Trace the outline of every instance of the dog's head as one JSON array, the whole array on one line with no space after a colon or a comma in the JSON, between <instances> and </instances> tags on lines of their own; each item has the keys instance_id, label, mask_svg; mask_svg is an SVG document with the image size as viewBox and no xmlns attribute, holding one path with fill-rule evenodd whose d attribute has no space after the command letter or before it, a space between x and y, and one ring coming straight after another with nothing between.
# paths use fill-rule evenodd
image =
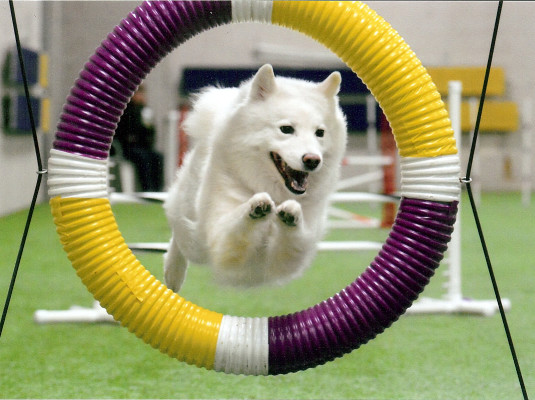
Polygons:
<instances>
[{"instance_id":1,"label":"dog's head","mask_svg":"<svg viewBox=\"0 0 535 400\"><path fill-rule=\"evenodd\" d=\"M284 188L296 195L302 195L324 179L337 179L332 170L337 171L346 146L346 128L345 119L338 105L337 95L340 87L341 74L335 71L319 84L291 78L275 77L272 65L263 65L251 80L242 86L243 99L239 109L237 122L240 126L238 130L247 132L247 139L241 138L249 143L250 154L255 157L257 167L264 171L249 171L255 174L263 174L275 184Z\"/></svg>"}]
</instances>

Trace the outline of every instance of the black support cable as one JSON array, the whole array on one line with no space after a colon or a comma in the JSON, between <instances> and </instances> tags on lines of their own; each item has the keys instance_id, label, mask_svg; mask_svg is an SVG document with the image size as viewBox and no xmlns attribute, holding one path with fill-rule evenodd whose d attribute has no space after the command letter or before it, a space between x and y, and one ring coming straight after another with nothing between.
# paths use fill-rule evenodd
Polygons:
<instances>
[{"instance_id":1,"label":"black support cable","mask_svg":"<svg viewBox=\"0 0 535 400\"><path fill-rule=\"evenodd\" d=\"M31 126L35 152L38 167L37 180L28 214L19 249L12 275L2 314L0 321L0 337L1 339L3 328L5 323L17 276L24 249L37 199L43 176L47 171L43 169L37 135L35 122L31 105L29 92L29 88L22 52L18 30L13 0L9 0L9 3L19 62L24 86L27 108Z\"/></svg>"},{"instance_id":2,"label":"black support cable","mask_svg":"<svg viewBox=\"0 0 535 400\"><path fill-rule=\"evenodd\" d=\"M503 0L499 0L498 6L488 59L485 74L479 105L467 167L466 176L460 180L466 184L467 192L477 229L495 296L498 304L499 311L506 335L509 347L524 400L528 400L528 394L525 385L519 361L516 353L514 344L503 305L499 289L484 235L482 226L479 217L471 186L471 172L479 130L486 93L492 62L501 14L503 4Z\"/></svg>"}]
</instances>

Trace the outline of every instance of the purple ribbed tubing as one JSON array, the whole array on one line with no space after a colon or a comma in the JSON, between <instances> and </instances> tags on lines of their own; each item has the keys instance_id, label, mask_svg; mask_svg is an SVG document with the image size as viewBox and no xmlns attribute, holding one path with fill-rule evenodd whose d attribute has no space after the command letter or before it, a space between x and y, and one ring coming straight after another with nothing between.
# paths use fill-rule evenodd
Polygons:
<instances>
[{"instance_id":1,"label":"purple ribbed tubing","mask_svg":"<svg viewBox=\"0 0 535 400\"><path fill-rule=\"evenodd\" d=\"M53 145L55 149L77 154L90 158L105 159L109 156L109 152L116 127L129 99L150 70L166 55L177 46L198 33L208 29L231 21L231 3L226 1L189 1L179 2L156 1L144 3L127 16L108 36L85 65L67 99L57 128L56 137Z\"/></svg>"},{"instance_id":2,"label":"purple ribbed tubing","mask_svg":"<svg viewBox=\"0 0 535 400\"><path fill-rule=\"evenodd\" d=\"M291 315L269 318L269 374L278 374L296 371L322 364L356 348L373 338L393 323L415 300L437 268L450 239L458 203L441 203L403 198L392 232L379 254L363 274L335 296L311 308ZM104 159L108 157L115 129L129 99L147 74L163 57L182 42L202 31L231 21L231 3L226 1L190 1L178 2L156 1L143 3L125 18L102 43L81 72L67 99L58 126L53 148L91 158Z\"/></svg>"},{"instance_id":3,"label":"purple ribbed tubing","mask_svg":"<svg viewBox=\"0 0 535 400\"><path fill-rule=\"evenodd\" d=\"M335 296L311 308L289 315L269 318L269 374L279 374L293 372L320 365L359 347L383 331L399 318L418 296L434 273L442 258L452 234L457 210L457 202L445 203L403 198L393 228L381 251L362 275Z\"/></svg>"}]
</instances>

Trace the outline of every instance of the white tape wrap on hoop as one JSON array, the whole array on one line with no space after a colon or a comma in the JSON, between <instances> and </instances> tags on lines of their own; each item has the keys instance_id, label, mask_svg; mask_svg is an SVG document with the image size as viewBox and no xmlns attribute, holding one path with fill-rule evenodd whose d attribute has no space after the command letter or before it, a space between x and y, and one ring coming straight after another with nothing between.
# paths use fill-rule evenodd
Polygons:
<instances>
[{"instance_id":1,"label":"white tape wrap on hoop","mask_svg":"<svg viewBox=\"0 0 535 400\"><path fill-rule=\"evenodd\" d=\"M271 23L272 10L273 6L272 0L232 0L232 18L233 22L253 22Z\"/></svg>"},{"instance_id":2,"label":"white tape wrap on hoop","mask_svg":"<svg viewBox=\"0 0 535 400\"><path fill-rule=\"evenodd\" d=\"M93 159L62 151L53 149L48 162L48 193L50 197L55 197L104 198L108 198L107 177L107 160L101 160Z\"/></svg>"},{"instance_id":3,"label":"white tape wrap on hoop","mask_svg":"<svg viewBox=\"0 0 535 400\"><path fill-rule=\"evenodd\" d=\"M449 155L429 158L423 158L401 157L401 195L405 197L427 200L450 202L459 200L461 191L459 178L460 172L460 164L458 155Z\"/></svg>"},{"instance_id":4,"label":"white tape wrap on hoop","mask_svg":"<svg viewBox=\"0 0 535 400\"><path fill-rule=\"evenodd\" d=\"M268 375L269 344L268 329L268 318L249 318L229 316L225 315L222 320L217 345L214 367L215 371L222 371L226 373L241 374Z\"/></svg>"}]
</instances>

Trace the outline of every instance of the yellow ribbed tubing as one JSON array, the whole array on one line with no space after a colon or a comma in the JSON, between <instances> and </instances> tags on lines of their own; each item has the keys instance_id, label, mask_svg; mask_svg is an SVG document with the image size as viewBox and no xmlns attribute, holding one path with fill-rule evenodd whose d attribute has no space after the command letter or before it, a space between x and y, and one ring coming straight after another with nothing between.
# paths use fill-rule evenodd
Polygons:
<instances>
[{"instance_id":1,"label":"yellow ribbed tubing","mask_svg":"<svg viewBox=\"0 0 535 400\"><path fill-rule=\"evenodd\" d=\"M284 1L273 1L272 23L299 31L317 40L336 54L357 74L368 87L385 113L395 136L400 155L404 157L432 157L457 153L452 127L443 102L431 78L414 53L397 32L383 19L362 2L336 1Z\"/></svg>"},{"instance_id":2,"label":"yellow ribbed tubing","mask_svg":"<svg viewBox=\"0 0 535 400\"><path fill-rule=\"evenodd\" d=\"M145 269L131 252L119 231L108 199L65 198L57 197L50 201L53 216L61 242L77 274L88 289L101 304L113 317L147 343L165 353L182 361L213 370L218 334L223 315L194 305L167 288Z\"/></svg>"}]
</instances>

